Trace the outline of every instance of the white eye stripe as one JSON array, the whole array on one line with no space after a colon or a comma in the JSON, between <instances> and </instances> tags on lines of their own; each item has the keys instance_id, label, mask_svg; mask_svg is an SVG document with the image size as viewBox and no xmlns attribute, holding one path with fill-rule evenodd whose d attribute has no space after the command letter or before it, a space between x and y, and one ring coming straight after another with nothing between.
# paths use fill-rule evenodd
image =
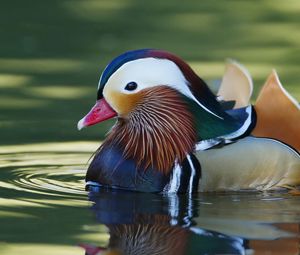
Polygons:
<instances>
[{"instance_id":1,"label":"white eye stripe","mask_svg":"<svg viewBox=\"0 0 300 255\"><path fill-rule=\"evenodd\" d=\"M201 107L208 112L221 119L221 117L211 111L200 102L194 96L189 88L188 82L183 74L179 68L175 63L170 60L166 59L148 58L144 58L130 61L122 65L119 69L114 72L108 80L104 88L103 93L105 97L106 91L111 90L125 94L136 93L144 89L153 87L157 86L166 85L171 87L175 89L184 95L193 100ZM130 91L125 89L125 85L133 81L139 85L134 91Z\"/></svg>"},{"instance_id":2,"label":"white eye stripe","mask_svg":"<svg viewBox=\"0 0 300 255\"><path fill-rule=\"evenodd\" d=\"M139 91L143 89L153 87L159 85L168 85L176 89L184 94L189 94L190 92L187 86L187 82L185 78L176 64L169 60L163 59L147 58L143 58L128 62L121 66L108 80L105 86L118 91L124 92L124 87L130 82L135 81L138 85L138 89L135 91Z\"/></svg>"}]
</instances>

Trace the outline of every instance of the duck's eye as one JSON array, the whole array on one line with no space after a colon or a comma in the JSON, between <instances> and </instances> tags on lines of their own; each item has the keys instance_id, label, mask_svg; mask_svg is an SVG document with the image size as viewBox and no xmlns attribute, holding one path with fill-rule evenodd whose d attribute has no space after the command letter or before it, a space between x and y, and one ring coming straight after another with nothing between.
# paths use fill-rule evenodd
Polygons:
<instances>
[{"instance_id":1,"label":"duck's eye","mask_svg":"<svg viewBox=\"0 0 300 255\"><path fill-rule=\"evenodd\" d=\"M126 85L125 90L132 91L136 89L138 85L137 84L136 82L130 82Z\"/></svg>"}]
</instances>

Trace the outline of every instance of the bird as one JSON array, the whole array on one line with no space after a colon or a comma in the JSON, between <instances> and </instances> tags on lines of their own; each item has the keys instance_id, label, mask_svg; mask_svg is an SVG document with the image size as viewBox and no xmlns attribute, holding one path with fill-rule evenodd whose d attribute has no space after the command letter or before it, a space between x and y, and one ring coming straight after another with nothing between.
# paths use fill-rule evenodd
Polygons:
<instances>
[{"instance_id":1,"label":"bird","mask_svg":"<svg viewBox=\"0 0 300 255\"><path fill-rule=\"evenodd\" d=\"M269 190L294 187L300 184L300 156L297 150L281 141L270 137L257 137L251 133L255 128L257 120L255 107L243 100L241 104L231 109L226 109L223 102L214 95L205 82L192 69L188 64L176 55L162 50L150 49L140 49L126 52L113 59L106 67L101 75L98 86L96 103L87 115L78 122L78 129L99 123L108 119L115 118L116 122L96 152L86 174L86 185L88 190L101 188L126 190L142 192L175 193L186 193L220 191L259 190Z\"/></svg>"}]
</instances>

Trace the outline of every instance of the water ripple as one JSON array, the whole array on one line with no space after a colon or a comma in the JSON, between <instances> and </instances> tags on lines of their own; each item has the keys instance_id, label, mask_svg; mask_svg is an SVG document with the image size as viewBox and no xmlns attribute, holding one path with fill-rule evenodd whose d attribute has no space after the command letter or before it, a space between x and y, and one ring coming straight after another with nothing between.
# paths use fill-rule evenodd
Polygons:
<instances>
[{"instance_id":1,"label":"water ripple","mask_svg":"<svg viewBox=\"0 0 300 255\"><path fill-rule=\"evenodd\" d=\"M77 169L67 169L65 170L60 168L56 169L49 169L32 169L24 171L24 169L20 169L13 171L16 177L17 178L13 180L8 183L16 187L15 188L37 193L45 193L49 195L53 194L57 196L59 193L64 194L85 194L84 187L84 176L85 170Z\"/></svg>"},{"instance_id":2,"label":"water ripple","mask_svg":"<svg viewBox=\"0 0 300 255\"><path fill-rule=\"evenodd\" d=\"M2 146L0 153L0 169L1 173L0 182L0 186L6 189L53 196L71 196L81 194L86 194L84 178L88 161L91 154L94 148L92 145L88 150L86 146L82 151L78 150L70 150L74 147L71 146L63 151L59 150L59 145L56 147L42 147L40 151L30 148L28 149L24 148L23 150L18 147L15 151L11 148L5 151Z\"/></svg>"}]
</instances>

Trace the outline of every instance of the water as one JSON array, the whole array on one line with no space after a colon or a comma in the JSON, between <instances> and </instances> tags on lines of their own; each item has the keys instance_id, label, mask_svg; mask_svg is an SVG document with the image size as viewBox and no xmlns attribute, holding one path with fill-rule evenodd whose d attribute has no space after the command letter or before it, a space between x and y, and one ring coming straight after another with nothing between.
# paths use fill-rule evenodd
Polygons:
<instances>
[{"instance_id":1,"label":"water","mask_svg":"<svg viewBox=\"0 0 300 255\"><path fill-rule=\"evenodd\" d=\"M29 254L65 254L85 254L85 250L90 254L287 254L299 254L300 198L286 192L272 193L245 192L241 193L214 193L190 195L165 195L110 191L104 190L99 193L87 193L84 189L84 179L86 164L92 152L97 147L97 143L75 143L5 146L0 149L0 195L0 255Z\"/></svg>"}]
</instances>

